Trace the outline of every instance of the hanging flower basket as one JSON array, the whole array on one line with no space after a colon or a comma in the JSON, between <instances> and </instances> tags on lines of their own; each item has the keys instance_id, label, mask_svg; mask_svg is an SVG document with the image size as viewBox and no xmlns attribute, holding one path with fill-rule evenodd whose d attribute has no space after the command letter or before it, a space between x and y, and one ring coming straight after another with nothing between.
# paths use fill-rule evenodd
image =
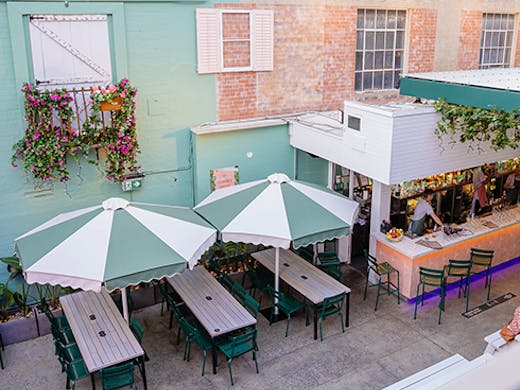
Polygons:
<instances>
[{"instance_id":1,"label":"hanging flower basket","mask_svg":"<svg viewBox=\"0 0 520 390\"><path fill-rule=\"evenodd\" d=\"M122 98L114 98L110 101L104 101L100 102L100 110L103 111L117 111L121 110L122 106Z\"/></svg>"}]
</instances>

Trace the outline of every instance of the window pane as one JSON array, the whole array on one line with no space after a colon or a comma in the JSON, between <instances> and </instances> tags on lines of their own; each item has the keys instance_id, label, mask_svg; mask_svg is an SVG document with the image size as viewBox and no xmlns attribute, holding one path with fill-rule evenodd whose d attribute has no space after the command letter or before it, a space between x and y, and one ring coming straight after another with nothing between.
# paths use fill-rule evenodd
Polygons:
<instances>
[{"instance_id":1,"label":"window pane","mask_svg":"<svg viewBox=\"0 0 520 390\"><path fill-rule=\"evenodd\" d=\"M365 50L373 50L375 46L375 33L373 32L366 32L365 39Z\"/></svg>"},{"instance_id":2,"label":"window pane","mask_svg":"<svg viewBox=\"0 0 520 390\"><path fill-rule=\"evenodd\" d=\"M223 47L224 67L229 68L248 67L251 65L250 60L250 41L231 41L229 42L224 42Z\"/></svg>"},{"instance_id":3,"label":"window pane","mask_svg":"<svg viewBox=\"0 0 520 390\"><path fill-rule=\"evenodd\" d=\"M512 32L508 32L506 36L506 46L511 47L512 43L513 34Z\"/></svg>"},{"instance_id":4,"label":"window pane","mask_svg":"<svg viewBox=\"0 0 520 390\"><path fill-rule=\"evenodd\" d=\"M490 62L495 63L496 63L500 62L498 56L498 49L491 49L490 52Z\"/></svg>"},{"instance_id":5,"label":"window pane","mask_svg":"<svg viewBox=\"0 0 520 390\"><path fill-rule=\"evenodd\" d=\"M500 29L504 30L507 29L508 22L508 18L507 15L501 15L500 25Z\"/></svg>"},{"instance_id":6,"label":"window pane","mask_svg":"<svg viewBox=\"0 0 520 390\"><path fill-rule=\"evenodd\" d=\"M226 12L222 14L222 35L224 40L229 39L249 39L250 35L249 26L250 28L249 13L228 13Z\"/></svg>"},{"instance_id":7,"label":"window pane","mask_svg":"<svg viewBox=\"0 0 520 390\"><path fill-rule=\"evenodd\" d=\"M510 64L511 58L510 59L511 55L511 51L510 49L506 49L505 52L505 57L504 62L509 68Z\"/></svg>"},{"instance_id":8,"label":"window pane","mask_svg":"<svg viewBox=\"0 0 520 390\"><path fill-rule=\"evenodd\" d=\"M364 28L364 10L360 9L359 11L358 9L357 20L357 28L360 29Z\"/></svg>"},{"instance_id":9,"label":"window pane","mask_svg":"<svg viewBox=\"0 0 520 390\"><path fill-rule=\"evenodd\" d=\"M383 88L386 89L392 89L393 87L393 72L391 71L385 71L384 73L383 84Z\"/></svg>"},{"instance_id":10,"label":"window pane","mask_svg":"<svg viewBox=\"0 0 520 390\"><path fill-rule=\"evenodd\" d=\"M373 69L374 52L365 52L364 69Z\"/></svg>"},{"instance_id":11,"label":"window pane","mask_svg":"<svg viewBox=\"0 0 520 390\"><path fill-rule=\"evenodd\" d=\"M510 30L514 30L514 16L512 15L508 15L507 22L507 29Z\"/></svg>"},{"instance_id":12,"label":"window pane","mask_svg":"<svg viewBox=\"0 0 520 390\"><path fill-rule=\"evenodd\" d=\"M384 10L377 10L376 28L379 29L385 29L386 19L386 11Z\"/></svg>"},{"instance_id":13,"label":"window pane","mask_svg":"<svg viewBox=\"0 0 520 390\"><path fill-rule=\"evenodd\" d=\"M489 63L490 61L490 49L484 49L484 63Z\"/></svg>"},{"instance_id":14,"label":"window pane","mask_svg":"<svg viewBox=\"0 0 520 390\"><path fill-rule=\"evenodd\" d=\"M358 31L356 34L356 49L359 50L363 50L363 42L364 32L362 31Z\"/></svg>"},{"instance_id":15,"label":"window pane","mask_svg":"<svg viewBox=\"0 0 520 390\"><path fill-rule=\"evenodd\" d=\"M398 11L397 20L397 28L400 29L404 29L405 27L406 14L405 11Z\"/></svg>"},{"instance_id":16,"label":"window pane","mask_svg":"<svg viewBox=\"0 0 520 390\"><path fill-rule=\"evenodd\" d=\"M364 72L363 75L363 90L370 89L372 89L372 79L373 73L371 72Z\"/></svg>"},{"instance_id":17,"label":"window pane","mask_svg":"<svg viewBox=\"0 0 520 390\"><path fill-rule=\"evenodd\" d=\"M396 46L395 44L396 49L400 49L404 48L404 32L400 31L399 30L396 34Z\"/></svg>"},{"instance_id":18,"label":"window pane","mask_svg":"<svg viewBox=\"0 0 520 390\"><path fill-rule=\"evenodd\" d=\"M384 52L382 51L376 51L375 54L375 62L374 69L383 69Z\"/></svg>"},{"instance_id":19,"label":"window pane","mask_svg":"<svg viewBox=\"0 0 520 390\"><path fill-rule=\"evenodd\" d=\"M499 45L499 33L497 32L493 32L491 38L491 44L494 48L495 47Z\"/></svg>"},{"instance_id":20,"label":"window pane","mask_svg":"<svg viewBox=\"0 0 520 390\"><path fill-rule=\"evenodd\" d=\"M400 83L399 74L400 76L400 71L396 71L395 73L394 71L394 88L397 89L399 88Z\"/></svg>"},{"instance_id":21,"label":"window pane","mask_svg":"<svg viewBox=\"0 0 520 390\"><path fill-rule=\"evenodd\" d=\"M373 89L382 89L383 87L383 72L374 72L373 87Z\"/></svg>"},{"instance_id":22,"label":"window pane","mask_svg":"<svg viewBox=\"0 0 520 390\"><path fill-rule=\"evenodd\" d=\"M388 69L392 69L393 67L394 58L393 51L386 51L384 55L384 68Z\"/></svg>"},{"instance_id":23,"label":"window pane","mask_svg":"<svg viewBox=\"0 0 520 390\"><path fill-rule=\"evenodd\" d=\"M394 29L396 28L397 12L397 11L388 10L387 23L387 28L390 29Z\"/></svg>"},{"instance_id":24,"label":"window pane","mask_svg":"<svg viewBox=\"0 0 520 390\"><path fill-rule=\"evenodd\" d=\"M484 14L483 23L483 28L487 30L491 29L493 24L492 14Z\"/></svg>"},{"instance_id":25,"label":"window pane","mask_svg":"<svg viewBox=\"0 0 520 390\"><path fill-rule=\"evenodd\" d=\"M385 39L385 33L383 32L376 32L376 49L379 50L384 49Z\"/></svg>"},{"instance_id":26,"label":"window pane","mask_svg":"<svg viewBox=\"0 0 520 390\"><path fill-rule=\"evenodd\" d=\"M505 37L506 33L504 32L500 32L499 35L499 44L500 46L504 46L505 44Z\"/></svg>"},{"instance_id":27,"label":"window pane","mask_svg":"<svg viewBox=\"0 0 520 390\"><path fill-rule=\"evenodd\" d=\"M357 51L355 56L356 56L355 70L362 70L363 68L363 52L359 51Z\"/></svg>"},{"instance_id":28,"label":"window pane","mask_svg":"<svg viewBox=\"0 0 520 390\"><path fill-rule=\"evenodd\" d=\"M388 49L393 49L394 47L394 40L395 36L394 32L386 32L385 35L386 35L385 44L385 48Z\"/></svg>"},{"instance_id":29,"label":"window pane","mask_svg":"<svg viewBox=\"0 0 520 390\"><path fill-rule=\"evenodd\" d=\"M395 69L400 69L402 66L402 60L401 55L402 57L402 52L400 51L396 51L395 56Z\"/></svg>"},{"instance_id":30,"label":"window pane","mask_svg":"<svg viewBox=\"0 0 520 390\"><path fill-rule=\"evenodd\" d=\"M504 50L502 49L498 49L497 54L497 62L504 63Z\"/></svg>"},{"instance_id":31,"label":"window pane","mask_svg":"<svg viewBox=\"0 0 520 390\"><path fill-rule=\"evenodd\" d=\"M355 90L357 91L361 91L362 89L362 73L358 72L356 72L355 75Z\"/></svg>"},{"instance_id":32,"label":"window pane","mask_svg":"<svg viewBox=\"0 0 520 390\"><path fill-rule=\"evenodd\" d=\"M375 26L375 10L365 10L366 14L365 15L365 28L374 28Z\"/></svg>"}]
</instances>

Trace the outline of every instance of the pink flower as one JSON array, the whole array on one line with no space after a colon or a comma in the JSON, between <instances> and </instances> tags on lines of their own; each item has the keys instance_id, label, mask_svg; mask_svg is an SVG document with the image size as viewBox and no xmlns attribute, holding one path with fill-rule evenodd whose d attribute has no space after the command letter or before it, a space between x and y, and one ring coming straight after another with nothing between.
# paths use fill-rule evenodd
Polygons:
<instances>
[{"instance_id":1,"label":"pink flower","mask_svg":"<svg viewBox=\"0 0 520 390\"><path fill-rule=\"evenodd\" d=\"M93 104L94 103L93 99L89 99L89 104Z\"/></svg>"},{"instance_id":2,"label":"pink flower","mask_svg":"<svg viewBox=\"0 0 520 390\"><path fill-rule=\"evenodd\" d=\"M100 91L99 87L93 87L91 91L93 93L98 93Z\"/></svg>"},{"instance_id":3,"label":"pink flower","mask_svg":"<svg viewBox=\"0 0 520 390\"><path fill-rule=\"evenodd\" d=\"M56 94L51 94L50 97L51 100L56 101L60 100L60 97Z\"/></svg>"},{"instance_id":4,"label":"pink flower","mask_svg":"<svg viewBox=\"0 0 520 390\"><path fill-rule=\"evenodd\" d=\"M31 167L30 170L31 173L34 172L34 167Z\"/></svg>"},{"instance_id":5,"label":"pink flower","mask_svg":"<svg viewBox=\"0 0 520 390\"><path fill-rule=\"evenodd\" d=\"M19 166L15 163L13 163L12 166L13 168L17 168Z\"/></svg>"},{"instance_id":6,"label":"pink flower","mask_svg":"<svg viewBox=\"0 0 520 390\"><path fill-rule=\"evenodd\" d=\"M126 96L126 91L123 91L120 96L122 96L120 97L124 99Z\"/></svg>"},{"instance_id":7,"label":"pink flower","mask_svg":"<svg viewBox=\"0 0 520 390\"><path fill-rule=\"evenodd\" d=\"M108 92L111 93L113 93L117 91L119 89L116 86L112 85L111 84L108 88Z\"/></svg>"}]
</instances>

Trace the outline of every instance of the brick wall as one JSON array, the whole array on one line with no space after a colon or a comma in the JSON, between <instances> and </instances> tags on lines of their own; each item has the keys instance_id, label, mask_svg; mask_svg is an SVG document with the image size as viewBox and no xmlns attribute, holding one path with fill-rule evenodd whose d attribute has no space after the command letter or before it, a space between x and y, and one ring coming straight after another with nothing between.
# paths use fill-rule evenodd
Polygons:
<instances>
[{"instance_id":1,"label":"brick wall","mask_svg":"<svg viewBox=\"0 0 520 390\"><path fill-rule=\"evenodd\" d=\"M516 48L517 49L513 48L515 55L513 63L514 68L515 67L520 67L520 17L517 17L517 21L516 30L517 34L516 41Z\"/></svg>"},{"instance_id":2,"label":"brick wall","mask_svg":"<svg viewBox=\"0 0 520 390\"><path fill-rule=\"evenodd\" d=\"M270 72L238 72L217 74L218 121L268 116L314 110L342 109L344 100L356 100L372 103L411 99L399 95L398 91L390 90L384 91L354 92L354 73L355 61L357 8L352 6L332 5L303 5L289 4L268 6L247 4L217 4L217 8L240 9L269 8L274 10L274 70ZM436 11L427 9L411 9L412 14L409 38L409 67L413 72L433 70L435 45ZM240 28L231 28L230 31L238 31Z\"/></svg>"},{"instance_id":3,"label":"brick wall","mask_svg":"<svg viewBox=\"0 0 520 390\"><path fill-rule=\"evenodd\" d=\"M461 13L461 23L459 39L458 62L458 69L463 70L478 69L480 41L482 26L482 11L471 11L463 10Z\"/></svg>"},{"instance_id":4,"label":"brick wall","mask_svg":"<svg viewBox=\"0 0 520 390\"><path fill-rule=\"evenodd\" d=\"M437 18L437 10L433 9L410 9L407 21L409 24L408 60L408 72L412 73L425 72L429 72L433 71L433 67L435 51Z\"/></svg>"}]
</instances>

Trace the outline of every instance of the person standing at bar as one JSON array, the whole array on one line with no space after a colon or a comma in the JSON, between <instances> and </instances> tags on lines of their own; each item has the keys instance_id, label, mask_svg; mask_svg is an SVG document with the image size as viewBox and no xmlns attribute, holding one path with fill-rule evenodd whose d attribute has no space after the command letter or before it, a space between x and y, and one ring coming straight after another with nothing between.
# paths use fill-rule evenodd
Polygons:
<instances>
[{"instance_id":1,"label":"person standing at bar","mask_svg":"<svg viewBox=\"0 0 520 390\"><path fill-rule=\"evenodd\" d=\"M517 167L514 173L509 174L504 185L504 188L506 192L506 198L508 203L515 206L518 201L518 197L520 189L520 167Z\"/></svg>"},{"instance_id":2,"label":"person standing at bar","mask_svg":"<svg viewBox=\"0 0 520 390\"><path fill-rule=\"evenodd\" d=\"M427 189L423 193L422 198L418 202L416 206L409 230L413 233L417 235L423 234L425 227L425 220L427 215L430 215L435 222L440 226L442 226L442 222L438 216L434 212L431 204L434 194L433 190Z\"/></svg>"},{"instance_id":3,"label":"person standing at bar","mask_svg":"<svg viewBox=\"0 0 520 390\"><path fill-rule=\"evenodd\" d=\"M479 204L479 210L487 206L488 202L485 185L487 179L480 167L479 167L474 170L473 177L473 196L470 213L471 216L474 216L477 210L476 206L477 200Z\"/></svg>"}]
</instances>

